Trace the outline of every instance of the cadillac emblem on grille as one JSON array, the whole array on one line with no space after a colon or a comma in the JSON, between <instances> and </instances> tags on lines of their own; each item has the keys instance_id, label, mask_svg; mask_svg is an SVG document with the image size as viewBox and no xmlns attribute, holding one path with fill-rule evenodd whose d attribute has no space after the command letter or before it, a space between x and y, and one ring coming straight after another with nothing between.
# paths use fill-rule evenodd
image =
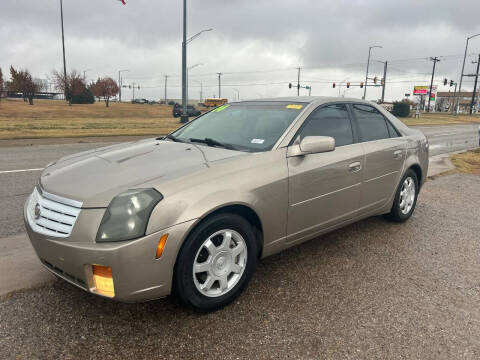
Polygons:
<instances>
[{"instance_id":1,"label":"cadillac emblem on grille","mask_svg":"<svg viewBox=\"0 0 480 360\"><path fill-rule=\"evenodd\" d=\"M34 212L35 219L39 219L41 215L41 211L39 203L38 203L35 205Z\"/></svg>"}]
</instances>

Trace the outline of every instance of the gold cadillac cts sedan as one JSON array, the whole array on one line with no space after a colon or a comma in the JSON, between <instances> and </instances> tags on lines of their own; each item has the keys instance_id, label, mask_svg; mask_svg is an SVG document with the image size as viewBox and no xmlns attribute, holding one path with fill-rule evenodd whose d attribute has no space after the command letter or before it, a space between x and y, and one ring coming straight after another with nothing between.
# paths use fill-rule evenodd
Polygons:
<instances>
[{"instance_id":1,"label":"gold cadillac cts sedan","mask_svg":"<svg viewBox=\"0 0 480 360\"><path fill-rule=\"evenodd\" d=\"M174 293L187 305L201 311L214 310L229 303L242 292L252 275L258 260L327 232L373 215L384 214L393 221L402 222L412 216L419 191L426 178L428 165L428 142L421 132L409 128L381 107L369 102L354 99L315 97L294 97L231 103L214 109L164 137L114 145L65 157L47 167L25 205L24 219L31 242L43 265L59 277L91 293L127 302L151 300Z\"/></svg>"}]
</instances>

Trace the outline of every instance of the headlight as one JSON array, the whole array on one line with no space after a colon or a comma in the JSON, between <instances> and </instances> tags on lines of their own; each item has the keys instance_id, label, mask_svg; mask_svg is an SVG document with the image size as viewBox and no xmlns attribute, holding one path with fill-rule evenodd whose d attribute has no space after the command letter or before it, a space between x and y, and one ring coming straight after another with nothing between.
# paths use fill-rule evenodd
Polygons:
<instances>
[{"instance_id":1,"label":"headlight","mask_svg":"<svg viewBox=\"0 0 480 360\"><path fill-rule=\"evenodd\" d=\"M116 196L109 205L104 215L99 228L96 239L97 242L108 242L128 240L138 238L145 235L146 229L149 219L151 213L156 204L164 198L156 189L135 189L129 190Z\"/></svg>"}]
</instances>

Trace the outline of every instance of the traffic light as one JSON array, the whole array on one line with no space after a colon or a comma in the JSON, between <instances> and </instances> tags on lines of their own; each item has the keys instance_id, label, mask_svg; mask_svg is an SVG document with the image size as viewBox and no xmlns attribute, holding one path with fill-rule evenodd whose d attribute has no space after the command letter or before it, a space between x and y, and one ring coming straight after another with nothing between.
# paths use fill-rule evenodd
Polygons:
<instances>
[{"instance_id":1,"label":"traffic light","mask_svg":"<svg viewBox=\"0 0 480 360\"><path fill-rule=\"evenodd\" d=\"M446 86L448 82L447 78L444 78L444 80L443 85Z\"/></svg>"},{"instance_id":2,"label":"traffic light","mask_svg":"<svg viewBox=\"0 0 480 360\"><path fill-rule=\"evenodd\" d=\"M334 82L332 87L335 88L336 85L335 82Z\"/></svg>"},{"instance_id":3,"label":"traffic light","mask_svg":"<svg viewBox=\"0 0 480 360\"><path fill-rule=\"evenodd\" d=\"M346 85L347 88L351 87L350 86L350 82L347 82Z\"/></svg>"},{"instance_id":4,"label":"traffic light","mask_svg":"<svg viewBox=\"0 0 480 360\"><path fill-rule=\"evenodd\" d=\"M454 85L454 81L452 80L450 80L450 87Z\"/></svg>"},{"instance_id":5,"label":"traffic light","mask_svg":"<svg viewBox=\"0 0 480 360\"><path fill-rule=\"evenodd\" d=\"M292 83L289 83L288 86L290 90L292 87Z\"/></svg>"},{"instance_id":6,"label":"traffic light","mask_svg":"<svg viewBox=\"0 0 480 360\"><path fill-rule=\"evenodd\" d=\"M378 83L377 82L377 77L375 76L373 80L374 84Z\"/></svg>"},{"instance_id":7,"label":"traffic light","mask_svg":"<svg viewBox=\"0 0 480 360\"><path fill-rule=\"evenodd\" d=\"M363 88L364 84L363 82L360 82L360 88Z\"/></svg>"}]
</instances>

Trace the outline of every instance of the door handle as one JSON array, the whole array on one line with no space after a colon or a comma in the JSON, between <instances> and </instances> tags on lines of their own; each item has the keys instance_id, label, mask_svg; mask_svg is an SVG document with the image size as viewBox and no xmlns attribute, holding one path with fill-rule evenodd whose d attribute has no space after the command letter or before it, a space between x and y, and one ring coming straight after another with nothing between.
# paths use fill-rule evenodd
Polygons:
<instances>
[{"instance_id":1,"label":"door handle","mask_svg":"<svg viewBox=\"0 0 480 360\"><path fill-rule=\"evenodd\" d=\"M348 168L349 168L349 172L357 172L361 170L361 163L359 162L353 162L355 163L351 163Z\"/></svg>"},{"instance_id":2,"label":"door handle","mask_svg":"<svg viewBox=\"0 0 480 360\"><path fill-rule=\"evenodd\" d=\"M403 151L401 150L398 150L394 151L393 155L394 159L401 159L403 156Z\"/></svg>"}]
</instances>

